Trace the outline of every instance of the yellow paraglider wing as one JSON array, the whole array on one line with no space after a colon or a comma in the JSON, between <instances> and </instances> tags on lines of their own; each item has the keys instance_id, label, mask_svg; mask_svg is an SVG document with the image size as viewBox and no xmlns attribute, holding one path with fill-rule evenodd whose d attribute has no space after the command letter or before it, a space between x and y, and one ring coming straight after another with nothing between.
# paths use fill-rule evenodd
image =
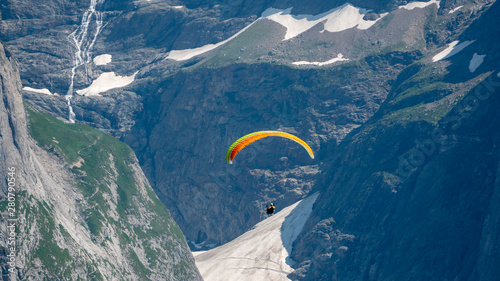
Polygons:
<instances>
[{"instance_id":1,"label":"yellow paraglider wing","mask_svg":"<svg viewBox=\"0 0 500 281\"><path fill-rule=\"evenodd\" d=\"M305 148L311 158L314 159L314 154L312 150L308 144L299 138L291 134L279 131L259 131L244 136L235 141L229 148L226 154L226 158L227 162L231 164L236 155L245 147L250 144L260 139L271 136L277 136L286 138L294 141L298 143Z\"/></svg>"}]
</instances>

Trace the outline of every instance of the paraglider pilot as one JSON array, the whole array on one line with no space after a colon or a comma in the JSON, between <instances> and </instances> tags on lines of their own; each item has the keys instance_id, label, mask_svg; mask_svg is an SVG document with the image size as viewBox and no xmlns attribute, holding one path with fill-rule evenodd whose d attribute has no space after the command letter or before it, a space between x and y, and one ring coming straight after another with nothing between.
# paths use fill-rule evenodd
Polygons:
<instances>
[{"instance_id":1,"label":"paraglider pilot","mask_svg":"<svg viewBox=\"0 0 500 281\"><path fill-rule=\"evenodd\" d=\"M272 203L271 202L270 206L266 205L267 210L267 214L270 215L272 215L273 214L275 209L275 205Z\"/></svg>"}]
</instances>

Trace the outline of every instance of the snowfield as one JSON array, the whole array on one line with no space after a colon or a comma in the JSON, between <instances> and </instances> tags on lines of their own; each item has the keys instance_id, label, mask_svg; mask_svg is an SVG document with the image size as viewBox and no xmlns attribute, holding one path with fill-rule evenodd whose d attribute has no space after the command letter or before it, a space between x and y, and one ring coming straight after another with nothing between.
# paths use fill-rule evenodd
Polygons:
<instances>
[{"instance_id":1,"label":"snowfield","mask_svg":"<svg viewBox=\"0 0 500 281\"><path fill-rule=\"evenodd\" d=\"M256 20L229 38L216 44L210 44L202 46L197 48L180 50L171 50L166 59L171 59L177 61L182 61L190 59L194 57L212 50L230 41L246 30L256 22L259 20Z\"/></svg>"},{"instance_id":2,"label":"snowfield","mask_svg":"<svg viewBox=\"0 0 500 281\"><path fill-rule=\"evenodd\" d=\"M282 10L271 8L263 12L262 17L272 20L284 26L287 30L283 40L288 40L297 36L307 31L319 23L323 22L324 28L321 32L327 31L330 32L338 32L353 28L357 28L363 30L367 29L374 25L379 20L384 17L387 13L381 15L377 20L371 21L364 20L363 17L371 10L362 9L351 5L347 3L341 6L315 16L311 15L291 15L292 8Z\"/></svg>"},{"instance_id":3,"label":"snowfield","mask_svg":"<svg viewBox=\"0 0 500 281\"><path fill-rule=\"evenodd\" d=\"M327 61L323 62L311 62L305 61L293 62L294 65L313 65L320 66L332 64L336 62L345 61L350 60L348 59L343 57L343 56L340 52L337 56Z\"/></svg>"},{"instance_id":4,"label":"snowfield","mask_svg":"<svg viewBox=\"0 0 500 281\"><path fill-rule=\"evenodd\" d=\"M430 5L435 4L436 4L439 9L440 3L441 2L436 0L432 0L428 2L411 2L405 5L401 6L398 7L401 9L412 10L416 8L424 8Z\"/></svg>"},{"instance_id":5,"label":"snowfield","mask_svg":"<svg viewBox=\"0 0 500 281\"><path fill-rule=\"evenodd\" d=\"M469 69L471 73L475 71L483 62L486 55L479 55L476 53L474 53L472 58L469 64Z\"/></svg>"},{"instance_id":6,"label":"snowfield","mask_svg":"<svg viewBox=\"0 0 500 281\"><path fill-rule=\"evenodd\" d=\"M112 60L112 56L109 54L104 54L102 55L96 56L93 60L94 64L98 66L103 65L105 65L111 62Z\"/></svg>"},{"instance_id":7,"label":"snowfield","mask_svg":"<svg viewBox=\"0 0 500 281\"><path fill-rule=\"evenodd\" d=\"M29 87L23 87L22 90L38 93L49 95L53 95L52 94L49 90L45 88L41 89L37 89Z\"/></svg>"},{"instance_id":8,"label":"snowfield","mask_svg":"<svg viewBox=\"0 0 500 281\"><path fill-rule=\"evenodd\" d=\"M100 75L96 80L94 80L90 86L84 89L75 91L80 95L87 96L94 96L112 89L124 87L128 85L134 81L137 72L130 76L119 76L112 72L105 72Z\"/></svg>"},{"instance_id":9,"label":"snowfield","mask_svg":"<svg viewBox=\"0 0 500 281\"><path fill-rule=\"evenodd\" d=\"M449 11L449 14L451 14L457 11L463 7L463 5L459 6Z\"/></svg>"},{"instance_id":10,"label":"snowfield","mask_svg":"<svg viewBox=\"0 0 500 281\"><path fill-rule=\"evenodd\" d=\"M456 54L475 41L465 41L459 44L458 45L459 41L452 41L448 46L448 47L433 57L433 62L436 62L441 60L446 59Z\"/></svg>"},{"instance_id":11,"label":"snowfield","mask_svg":"<svg viewBox=\"0 0 500 281\"><path fill-rule=\"evenodd\" d=\"M198 252L193 252L197 266L205 281L242 281L271 280L276 281L289 280L286 276L294 270L290 267L295 263L289 258L293 243L303 228L312 211L312 207L318 196L318 192L278 212L259 223L252 229L230 242L221 246L208 251Z\"/></svg>"}]
</instances>

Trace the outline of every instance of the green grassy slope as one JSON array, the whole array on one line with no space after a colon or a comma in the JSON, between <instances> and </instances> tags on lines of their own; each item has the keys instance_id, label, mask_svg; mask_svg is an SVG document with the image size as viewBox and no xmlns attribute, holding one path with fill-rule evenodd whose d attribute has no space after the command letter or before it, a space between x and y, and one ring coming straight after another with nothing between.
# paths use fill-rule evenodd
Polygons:
<instances>
[{"instance_id":1,"label":"green grassy slope","mask_svg":"<svg viewBox=\"0 0 500 281\"><path fill-rule=\"evenodd\" d=\"M118 246L122 253L127 265L121 268L106 259L91 258L94 262L85 263L95 280L104 278L99 270L104 263L109 268L113 268L115 272L105 275L126 279L131 277L145 280L161 276L175 280L191 280L197 273L186 242L182 233L141 173L137 171L138 167L135 157L130 147L111 136L86 125L65 123L51 116L34 109L30 105L25 105L29 123L28 128L31 135L38 145L64 162L74 179L69 188L82 195L77 201L77 211L82 219L81 223L90 233L92 241L105 251L112 251ZM63 226L59 224L51 206L33 198L29 200L38 204L25 206L32 221L41 223L41 242L28 263L38 261L54 277L59 276L61 265L68 269L62 272L69 277L75 266L81 267L82 258L59 246L64 243L56 242L62 237L66 244L77 243ZM132 268L133 273L126 272Z\"/></svg>"}]
</instances>

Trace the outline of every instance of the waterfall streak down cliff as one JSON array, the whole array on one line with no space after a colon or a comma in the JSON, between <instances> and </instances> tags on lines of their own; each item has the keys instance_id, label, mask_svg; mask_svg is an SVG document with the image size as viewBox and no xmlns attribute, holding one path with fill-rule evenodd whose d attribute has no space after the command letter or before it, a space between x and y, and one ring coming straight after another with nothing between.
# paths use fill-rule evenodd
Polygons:
<instances>
[{"instance_id":1,"label":"waterfall streak down cliff","mask_svg":"<svg viewBox=\"0 0 500 281\"><path fill-rule=\"evenodd\" d=\"M103 0L91 0L90 6L84 14L80 26L67 37L76 48L71 75L70 85L65 99L68 101L69 113L68 120L73 123L75 122L75 116L71 104L71 100L74 90L74 80L77 68L88 63L90 63L91 51L100 32L103 26L102 13L96 10L96 5L105 1ZM86 72L86 76L88 76L87 69L85 66Z\"/></svg>"}]
</instances>

